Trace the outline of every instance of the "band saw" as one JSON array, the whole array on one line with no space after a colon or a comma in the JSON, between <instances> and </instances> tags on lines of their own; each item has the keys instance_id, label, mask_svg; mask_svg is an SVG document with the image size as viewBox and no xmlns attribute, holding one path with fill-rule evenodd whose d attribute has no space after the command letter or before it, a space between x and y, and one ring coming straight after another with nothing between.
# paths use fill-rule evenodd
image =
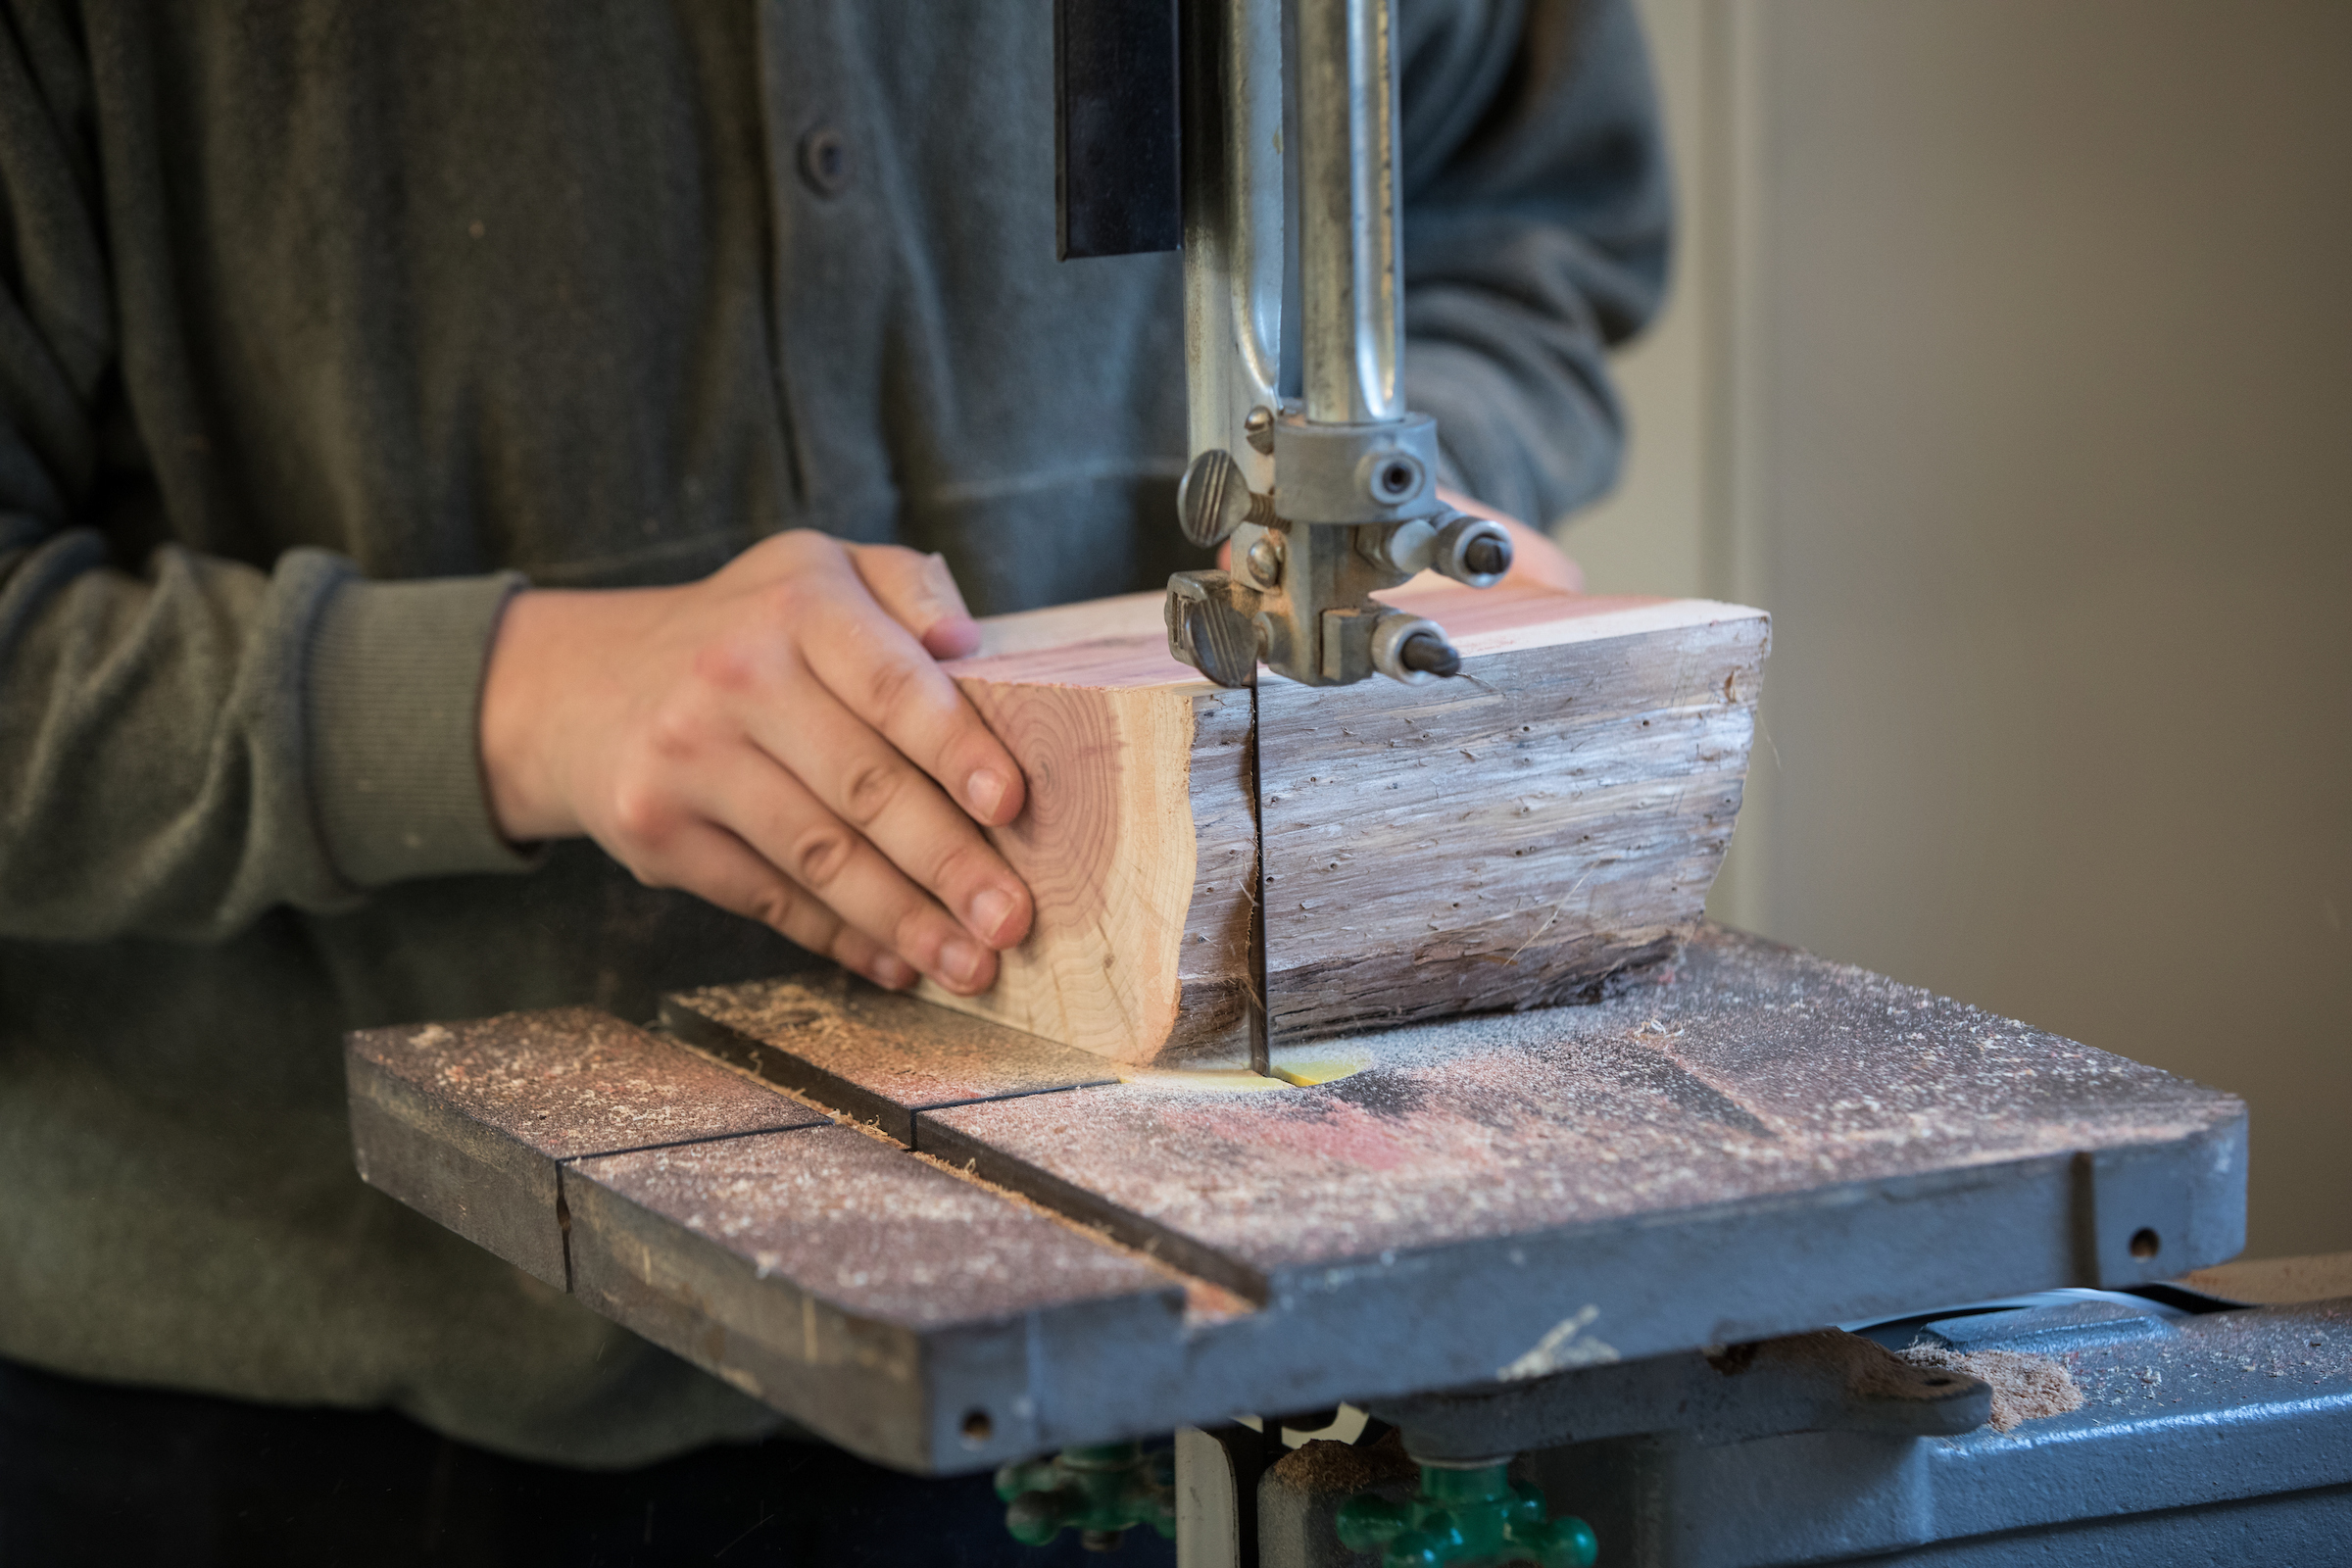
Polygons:
<instances>
[{"instance_id":1,"label":"band saw","mask_svg":"<svg viewBox=\"0 0 2352 1568\"><path fill-rule=\"evenodd\" d=\"M2146 1562L2187 1561L2205 1538L2144 1526L2237 1500L2291 1537L2342 1519L2352 1467L2352 1300L2262 1306L2167 1283L2242 1248L2248 1125L2237 1099L1921 990L1710 924L1690 926L1673 956L1622 969L1581 1003L1359 1031L1318 1047L1322 1069L1271 1077L1260 912L1249 1071L1144 1068L834 974L791 976L666 997L652 1020L574 1008L358 1032L346 1043L355 1159L367 1181L835 1442L887 1465L943 1473L999 1467L1016 1534L1110 1546L1139 1527L1174 1533L1183 1564L1796 1562L1935 1548L1934 1562L2000 1562L2055 1531L2109 1528ZM1399 402L1399 244L1391 0L1058 0L1060 242L1070 259L1183 245L1192 453L1178 511L1195 543L1231 545L1231 568L1179 574L1164 601L1168 651L1224 690L1466 679L1446 627L1377 597L1427 568L1476 588L1509 569L1508 531L1441 503L1439 432ZM1981 1352L2058 1365L2080 1400L2007 1436ZM1290 1449L1281 1434L1331 1430L1344 1400L1401 1442ZM1897 1356L1922 1342L1962 1360Z\"/></svg>"}]
</instances>

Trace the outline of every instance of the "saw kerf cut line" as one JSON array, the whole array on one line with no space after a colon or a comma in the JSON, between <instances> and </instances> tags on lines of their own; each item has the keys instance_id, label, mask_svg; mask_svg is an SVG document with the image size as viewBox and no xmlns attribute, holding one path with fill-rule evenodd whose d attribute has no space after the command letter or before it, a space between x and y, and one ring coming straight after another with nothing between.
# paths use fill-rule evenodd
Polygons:
<instances>
[{"instance_id":1,"label":"saw kerf cut line","mask_svg":"<svg viewBox=\"0 0 2352 1568\"><path fill-rule=\"evenodd\" d=\"M1255 838L1251 858L1250 902L1249 1065L1252 1072L1269 1076L1271 1052L1267 991L1267 917L1264 889L1264 861L1263 798L1260 766L1261 741L1257 686L1249 688L1251 717L1250 752L1250 796Z\"/></svg>"}]
</instances>

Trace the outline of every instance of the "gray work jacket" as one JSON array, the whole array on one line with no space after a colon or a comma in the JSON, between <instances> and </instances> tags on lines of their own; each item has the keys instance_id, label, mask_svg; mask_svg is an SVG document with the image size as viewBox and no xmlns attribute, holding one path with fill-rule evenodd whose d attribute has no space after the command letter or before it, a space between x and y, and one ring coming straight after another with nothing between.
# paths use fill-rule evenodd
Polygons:
<instances>
[{"instance_id":1,"label":"gray work jacket","mask_svg":"<svg viewBox=\"0 0 2352 1568\"><path fill-rule=\"evenodd\" d=\"M645 890L583 843L526 859L497 836L482 796L473 726L486 637L514 584L617 585L687 579L791 525L944 552L981 613L1152 585L1180 564L1170 500L1183 450L1178 271L1173 256L1054 262L1051 0L506 0L480 3L11 0L0 17L0 1353L72 1374L277 1400L397 1406L451 1433L522 1454L623 1464L768 1423L766 1412L358 1183L348 1156L338 1038L349 1027L587 1001L643 1018L658 989L792 967L781 940L680 897ZM1665 272L1668 197L1646 69L1627 0L1401 0L1410 404L1439 417L1450 470L1482 498L1532 518L1554 518L1609 483L1621 438L1603 354L1653 311ZM804 153L820 135L843 150L838 169Z\"/></svg>"}]
</instances>

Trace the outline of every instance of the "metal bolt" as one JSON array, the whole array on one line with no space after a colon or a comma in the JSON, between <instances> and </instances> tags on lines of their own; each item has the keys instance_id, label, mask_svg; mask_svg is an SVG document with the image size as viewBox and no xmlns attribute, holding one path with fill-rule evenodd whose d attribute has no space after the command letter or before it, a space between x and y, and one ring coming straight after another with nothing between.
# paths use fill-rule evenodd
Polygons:
<instances>
[{"instance_id":1,"label":"metal bolt","mask_svg":"<svg viewBox=\"0 0 2352 1568\"><path fill-rule=\"evenodd\" d=\"M1400 505L1418 494L1423 484L1424 470L1420 461L1408 453L1391 451L1373 454L1367 462L1369 469L1369 490L1373 500L1383 506Z\"/></svg>"},{"instance_id":2,"label":"metal bolt","mask_svg":"<svg viewBox=\"0 0 2352 1568\"><path fill-rule=\"evenodd\" d=\"M1397 611L1382 614L1373 627L1370 645L1371 662L1377 671L1408 684L1421 684L1459 673L1460 658L1442 628L1430 620Z\"/></svg>"},{"instance_id":3,"label":"metal bolt","mask_svg":"<svg viewBox=\"0 0 2352 1568\"><path fill-rule=\"evenodd\" d=\"M1262 455L1271 455L1274 444L1274 414L1262 405L1251 409L1244 420L1244 432L1249 445Z\"/></svg>"},{"instance_id":4,"label":"metal bolt","mask_svg":"<svg viewBox=\"0 0 2352 1568\"><path fill-rule=\"evenodd\" d=\"M1450 677L1459 673L1460 658L1454 647L1440 634L1425 630L1416 633L1405 639L1399 651L1399 661L1406 668L1441 677Z\"/></svg>"},{"instance_id":5,"label":"metal bolt","mask_svg":"<svg viewBox=\"0 0 2352 1568\"><path fill-rule=\"evenodd\" d=\"M1250 516L1253 498L1237 462L1223 449L1209 449L1195 457L1178 487L1179 523L1187 538L1202 548L1214 548Z\"/></svg>"},{"instance_id":6,"label":"metal bolt","mask_svg":"<svg viewBox=\"0 0 2352 1568\"><path fill-rule=\"evenodd\" d=\"M1477 588L1490 587L1511 568L1513 557L1512 540L1506 528L1498 521L1452 513L1438 530L1433 564L1445 575Z\"/></svg>"},{"instance_id":7,"label":"metal bolt","mask_svg":"<svg viewBox=\"0 0 2352 1568\"><path fill-rule=\"evenodd\" d=\"M1165 609L1171 655L1226 687L1245 687L1254 684L1264 618L1247 614L1232 603L1233 580L1224 571L1192 571L1171 576Z\"/></svg>"},{"instance_id":8,"label":"metal bolt","mask_svg":"<svg viewBox=\"0 0 2352 1568\"><path fill-rule=\"evenodd\" d=\"M1284 548L1279 535L1269 532L1262 534L1250 547L1246 556L1246 564L1252 577L1264 587L1273 588L1281 582L1285 558Z\"/></svg>"}]
</instances>

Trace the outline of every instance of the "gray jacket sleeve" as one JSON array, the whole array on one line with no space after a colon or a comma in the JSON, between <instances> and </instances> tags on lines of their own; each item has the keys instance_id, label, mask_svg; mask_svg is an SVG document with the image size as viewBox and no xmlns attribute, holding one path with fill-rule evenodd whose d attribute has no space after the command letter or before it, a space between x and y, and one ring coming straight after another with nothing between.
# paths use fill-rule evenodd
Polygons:
<instances>
[{"instance_id":1,"label":"gray jacket sleeve","mask_svg":"<svg viewBox=\"0 0 2352 1568\"><path fill-rule=\"evenodd\" d=\"M1448 478L1488 503L1541 526L1599 495L1615 480L1623 443L1623 413L1605 368L1606 348L1635 334L1656 311L1666 286L1672 208L1669 171L1646 52L1631 0L1400 0L1407 403L1437 417Z\"/></svg>"},{"instance_id":2,"label":"gray jacket sleeve","mask_svg":"<svg viewBox=\"0 0 2352 1568\"><path fill-rule=\"evenodd\" d=\"M108 257L88 74L72 34L40 8L16 8L0 21L0 937L87 941L130 933L197 937L229 933L279 902L324 910L396 877L521 865L494 830L479 782L474 724L484 648L514 579L502 576L412 584L368 583L340 556L294 550L266 569L167 545L124 560L148 495L120 369L109 266L164 265L164 258Z\"/></svg>"}]
</instances>

